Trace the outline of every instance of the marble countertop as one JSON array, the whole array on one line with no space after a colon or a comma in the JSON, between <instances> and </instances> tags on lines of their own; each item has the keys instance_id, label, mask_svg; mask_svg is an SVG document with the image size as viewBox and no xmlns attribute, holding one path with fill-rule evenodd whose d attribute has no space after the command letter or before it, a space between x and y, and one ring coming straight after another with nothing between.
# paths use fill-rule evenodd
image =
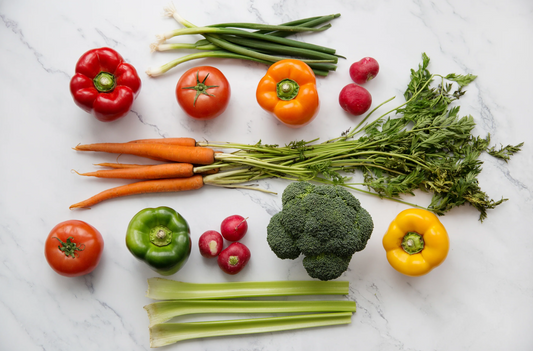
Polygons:
<instances>
[{"instance_id":1,"label":"marble countertop","mask_svg":"<svg viewBox=\"0 0 533 351\"><path fill-rule=\"evenodd\" d=\"M349 64L369 55L377 59L381 68L378 77L367 84L375 105L393 96L399 105L412 68L418 67L423 51L431 58L430 70L435 73L477 74L461 101L461 114L474 116L476 136L490 133L493 145L525 143L523 150L506 163L483 154L482 188L494 199L509 198L480 223L476 209L463 205L440 218L450 234L451 246L447 260L428 275L416 278L404 276L390 268L380 241L393 217L408 206L354 192L373 217L376 226L366 249L353 257L349 269L338 279L350 281L349 299L358 303L351 325L285 332L192 340L166 348L170 350L347 350L533 350L533 236L531 232L533 177L531 98L533 94L533 48L533 3L525 0L424 1L314 0L290 1L173 1L182 15L193 23L250 22L275 24L311 16L341 13L327 31L298 38L334 48L346 58L329 77L317 79L322 108L316 120L302 129L287 129L258 107L254 89L267 68L261 64L231 60L205 59L186 63L155 79L143 73L149 67L161 65L183 54L179 52L150 53L149 47L158 33L179 27L173 20L162 16L167 0L145 1L46 1L24 0L0 2L0 220L0 350L149 350L148 320L143 306L152 301L145 297L147 278L158 275L128 253L124 242L126 226L135 213L146 207L171 206L188 220L194 242L207 229L217 229L223 218L236 213L248 217L249 231L243 241L253 253L250 263L239 275L227 276L212 262L201 257L195 245L186 267L170 278L193 282L207 282L309 279L299 260L283 262L272 253L265 241L267 222L281 207L280 196L245 190L233 190L209 187L193 192L138 196L112 200L83 211L71 211L68 206L121 182L81 178L71 170L91 171L94 163L117 160L114 155L76 153L71 147L84 143L181 136L220 141L284 144L293 140L330 139L359 122L360 118L347 115L338 105L338 93L349 81ZM140 72L143 87L128 116L111 123L101 123L74 104L68 88L77 59L87 50L105 46L115 49ZM44 259L44 241L55 224L70 219L83 220L95 226L104 236L105 247L100 265L87 276L72 278L58 276ZM195 121L185 115L173 97L176 82L186 69L199 65L213 65L224 72L232 87L232 97L226 113L212 121ZM281 193L288 181L264 179L259 185ZM410 201L423 206L429 203L428 195L418 192Z\"/></svg>"}]
</instances>

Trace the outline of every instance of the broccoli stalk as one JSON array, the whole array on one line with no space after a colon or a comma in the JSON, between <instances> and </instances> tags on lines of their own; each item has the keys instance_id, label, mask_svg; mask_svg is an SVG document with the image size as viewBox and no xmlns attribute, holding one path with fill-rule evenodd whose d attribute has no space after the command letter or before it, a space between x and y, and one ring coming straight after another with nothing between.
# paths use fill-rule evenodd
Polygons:
<instances>
[{"instance_id":1,"label":"broccoli stalk","mask_svg":"<svg viewBox=\"0 0 533 351\"><path fill-rule=\"evenodd\" d=\"M291 183L284 191L282 197L282 210L272 217L267 228L267 242L274 253L281 259L294 259L304 254L303 265L310 277L322 280L331 280L337 278L346 271L354 253L364 249L373 231L373 222L369 213L361 206L359 201L352 194L342 187L327 185L316 185L302 181Z\"/></svg>"}]
</instances>

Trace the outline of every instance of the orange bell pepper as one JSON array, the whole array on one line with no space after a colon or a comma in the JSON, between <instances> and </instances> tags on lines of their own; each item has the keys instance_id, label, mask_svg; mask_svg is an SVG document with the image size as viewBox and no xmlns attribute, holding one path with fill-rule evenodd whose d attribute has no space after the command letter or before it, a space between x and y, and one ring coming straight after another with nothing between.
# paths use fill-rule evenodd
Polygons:
<instances>
[{"instance_id":1,"label":"orange bell pepper","mask_svg":"<svg viewBox=\"0 0 533 351\"><path fill-rule=\"evenodd\" d=\"M411 276L418 276L426 274L434 268L440 265L446 259L449 249L449 239L446 230L435 214L429 211L421 209L410 209L400 212L390 225L382 241L388 261L392 267L401 273Z\"/></svg>"},{"instance_id":2,"label":"orange bell pepper","mask_svg":"<svg viewBox=\"0 0 533 351\"><path fill-rule=\"evenodd\" d=\"M266 74L259 82L256 92L256 97L259 104L263 109L271 113L279 120L286 125L293 128L298 128L306 125L312 121L317 115L319 108L319 99L316 84L316 78L314 73L310 67L305 63L299 60L293 59L285 59L272 64Z\"/></svg>"}]
</instances>

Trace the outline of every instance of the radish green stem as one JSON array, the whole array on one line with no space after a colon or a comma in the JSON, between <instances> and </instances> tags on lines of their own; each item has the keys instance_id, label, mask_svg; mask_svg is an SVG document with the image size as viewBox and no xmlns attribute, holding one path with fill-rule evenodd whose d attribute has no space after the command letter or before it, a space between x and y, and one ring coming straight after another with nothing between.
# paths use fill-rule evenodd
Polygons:
<instances>
[{"instance_id":1,"label":"radish green stem","mask_svg":"<svg viewBox=\"0 0 533 351\"><path fill-rule=\"evenodd\" d=\"M166 323L158 324L150 328L150 347L161 347L184 340L209 337L250 334L255 333L262 333L333 325L350 324L352 312L338 312L336 313L324 313L276 317L232 320L182 323Z\"/></svg>"},{"instance_id":2,"label":"radish green stem","mask_svg":"<svg viewBox=\"0 0 533 351\"><path fill-rule=\"evenodd\" d=\"M202 314L225 313L229 314L242 313L307 313L330 312L356 312L356 303L353 301L335 301L331 300L315 301L279 301L233 300L188 300L186 301L165 301L153 303L143 307L147 311L150 323L150 327L160 323L164 323L176 317L192 314Z\"/></svg>"},{"instance_id":3,"label":"radish green stem","mask_svg":"<svg viewBox=\"0 0 533 351\"><path fill-rule=\"evenodd\" d=\"M186 300L209 299L220 299L250 297L275 296L312 295L347 295L349 292L349 282L345 281L278 281L256 282L236 282L214 283L189 283L160 278L149 278L148 285L147 297L156 300Z\"/></svg>"}]
</instances>

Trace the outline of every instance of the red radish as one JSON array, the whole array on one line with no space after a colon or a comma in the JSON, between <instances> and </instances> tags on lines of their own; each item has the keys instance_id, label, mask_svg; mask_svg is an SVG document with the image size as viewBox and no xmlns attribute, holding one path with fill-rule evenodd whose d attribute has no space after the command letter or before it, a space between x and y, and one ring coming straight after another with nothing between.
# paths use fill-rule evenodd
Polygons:
<instances>
[{"instance_id":1,"label":"red radish","mask_svg":"<svg viewBox=\"0 0 533 351\"><path fill-rule=\"evenodd\" d=\"M239 273L246 265L250 258L251 254L248 248L243 244L239 242L235 242L231 244L218 255L217 261L220 268L226 273L232 275Z\"/></svg>"},{"instance_id":2,"label":"red radish","mask_svg":"<svg viewBox=\"0 0 533 351\"><path fill-rule=\"evenodd\" d=\"M341 91L339 97L339 103L343 109L351 114L356 116L364 114L370 107L372 103L372 97L370 93L364 88L358 85L351 83L344 87Z\"/></svg>"},{"instance_id":3,"label":"red radish","mask_svg":"<svg viewBox=\"0 0 533 351\"><path fill-rule=\"evenodd\" d=\"M223 249L223 239L222 235L218 232L213 230L208 230L200 236L198 244L199 246L199 250L202 256L207 258L211 258L215 257L219 255Z\"/></svg>"},{"instance_id":4,"label":"red radish","mask_svg":"<svg viewBox=\"0 0 533 351\"><path fill-rule=\"evenodd\" d=\"M223 220L221 227L221 233L224 238L229 241L237 241L241 239L246 234L248 227L247 220L248 219L238 215L232 215Z\"/></svg>"},{"instance_id":5,"label":"red radish","mask_svg":"<svg viewBox=\"0 0 533 351\"><path fill-rule=\"evenodd\" d=\"M363 84L371 80L376 77L379 71L379 65L377 61L373 58L369 57L365 57L359 61L354 63L350 66L349 73L353 81L358 84Z\"/></svg>"}]
</instances>

